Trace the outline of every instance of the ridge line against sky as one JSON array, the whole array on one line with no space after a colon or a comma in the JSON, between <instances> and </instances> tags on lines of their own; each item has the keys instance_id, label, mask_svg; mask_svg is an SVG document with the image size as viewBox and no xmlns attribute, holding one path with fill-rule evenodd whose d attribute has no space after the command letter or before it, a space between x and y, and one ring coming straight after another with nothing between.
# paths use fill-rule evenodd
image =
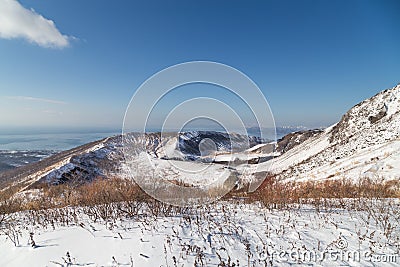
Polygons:
<instances>
[{"instance_id":1,"label":"ridge line against sky","mask_svg":"<svg viewBox=\"0 0 400 267\"><path fill-rule=\"evenodd\" d=\"M400 20L397 15L400 5L399 1L343 1L254 1L250 3L243 1L204 1L200 2L180 1L149 1L140 3L126 2L111 3L107 1L68 1L0 0L0 127L88 127L120 128L125 110L133 93L150 76L166 67L187 61L202 60L221 62L238 69L254 80L268 100L274 114L277 125L304 125L311 128L330 125L338 121L343 113L359 102L399 83L400 58L399 43ZM193 97L210 96L235 106L240 106L239 100L211 87L195 85L185 87L165 100L159 111L166 112L178 102Z\"/></svg>"}]
</instances>

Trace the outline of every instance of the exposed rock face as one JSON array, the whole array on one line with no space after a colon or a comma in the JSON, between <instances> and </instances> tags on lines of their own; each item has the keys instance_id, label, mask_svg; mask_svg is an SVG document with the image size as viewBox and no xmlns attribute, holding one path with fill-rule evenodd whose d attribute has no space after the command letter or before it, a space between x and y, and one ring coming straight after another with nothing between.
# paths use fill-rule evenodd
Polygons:
<instances>
[{"instance_id":1,"label":"exposed rock face","mask_svg":"<svg viewBox=\"0 0 400 267\"><path fill-rule=\"evenodd\" d=\"M295 132L288 134L282 138L277 142L276 151L282 154L299 145L305 141L312 137L316 137L321 134L324 131L319 129L315 129L313 130L308 130Z\"/></svg>"},{"instance_id":2,"label":"exposed rock face","mask_svg":"<svg viewBox=\"0 0 400 267\"><path fill-rule=\"evenodd\" d=\"M235 152L242 151L254 146L263 142L261 138L253 136L249 136L237 134L230 134L218 132L204 131L193 131L179 134L179 149L182 153L190 155L201 156L200 144L203 140L207 139L211 140L215 143L217 151L230 151Z\"/></svg>"},{"instance_id":3,"label":"exposed rock face","mask_svg":"<svg viewBox=\"0 0 400 267\"><path fill-rule=\"evenodd\" d=\"M377 122L385 116L386 116L387 113L385 107L383 107L381 111L376 115L372 115L368 117L369 121L373 124Z\"/></svg>"},{"instance_id":4,"label":"exposed rock face","mask_svg":"<svg viewBox=\"0 0 400 267\"><path fill-rule=\"evenodd\" d=\"M330 142L335 143L343 144L355 139L360 139L359 144L363 146L361 143L376 144L395 139L399 136L399 124L400 94L400 84L390 89L388 89L379 93L372 97L363 101L352 108L345 114L343 116L339 123L334 127L331 133Z\"/></svg>"}]
</instances>

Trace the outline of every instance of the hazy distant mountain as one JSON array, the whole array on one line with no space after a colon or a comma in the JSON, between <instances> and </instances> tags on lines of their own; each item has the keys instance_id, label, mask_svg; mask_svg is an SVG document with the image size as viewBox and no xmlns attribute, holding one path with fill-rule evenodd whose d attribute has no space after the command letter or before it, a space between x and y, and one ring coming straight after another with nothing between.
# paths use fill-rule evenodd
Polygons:
<instances>
[{"instance_id":1,"label":"hazy distant mountain","mask_svg":"<svg viewBox=\"0 0 400 267\"><path fill-rule=\"evenodd\" d=\"M278 126L275 128L262 128L263 132L263 134L266 138L267 139L274 140L275 138L279 139L286 135L290 133L307 130L308 128L304 126ZM261 136L261 131L259 127L249 127L247 128L246 128L248 135L257 136Z\"/></svg>"}]
</instances>

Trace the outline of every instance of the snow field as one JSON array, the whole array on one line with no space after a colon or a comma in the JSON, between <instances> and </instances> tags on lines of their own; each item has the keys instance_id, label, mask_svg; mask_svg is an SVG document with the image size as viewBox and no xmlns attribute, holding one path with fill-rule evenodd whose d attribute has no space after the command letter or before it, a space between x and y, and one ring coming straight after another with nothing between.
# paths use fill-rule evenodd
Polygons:
<instances>
[{"instance_id":1,"label":"snow field","mask_svg":"<svg viewBox=\"0 0 400 267\"><path fill-rule=\"evenodd\" d=\"M383 202L368 200L370 202L358 203L366 209L361 211L343 209L332 206L328 209L317 209L313 206L305 205L285 210L268 210L258 203L246 204L240 201L222 202L196 209L170 210L167 216L155 215L145 207L132 218L114 214L105 220L95 214L95 208L83 207L35 212L24 212L13 214L9 219L10 225L3 224L0 239L0 266L137 266L141 267L170 266L300 266L399 266L400 234L398 200L382 200ZM12 241L13 232L19 240L15 247ZM34 246L33 248L29 233L33 233ZM379 219L383 214L389 217Z\"/></svg>"}]
</instances>

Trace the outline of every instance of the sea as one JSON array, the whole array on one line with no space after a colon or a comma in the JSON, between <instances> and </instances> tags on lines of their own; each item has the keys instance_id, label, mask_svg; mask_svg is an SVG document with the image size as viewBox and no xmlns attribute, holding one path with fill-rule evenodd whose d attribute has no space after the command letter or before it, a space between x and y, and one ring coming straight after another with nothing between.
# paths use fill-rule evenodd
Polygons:
<instances>
[{"instance_id":1,"label":"sea","mask_svg":"<svg viewBox=\"0 0 400 267\"><path fill-rule=\"evenodd\" d=\"M53 133L21 134L0 134L0 172L22 166L31 163L36 162L42 159L50 156L58 152L70 149L93 141L103 139L103 138L119 134L121 133L115 131L111 132L89 133Z\"/></svg>"}]
</instances>

